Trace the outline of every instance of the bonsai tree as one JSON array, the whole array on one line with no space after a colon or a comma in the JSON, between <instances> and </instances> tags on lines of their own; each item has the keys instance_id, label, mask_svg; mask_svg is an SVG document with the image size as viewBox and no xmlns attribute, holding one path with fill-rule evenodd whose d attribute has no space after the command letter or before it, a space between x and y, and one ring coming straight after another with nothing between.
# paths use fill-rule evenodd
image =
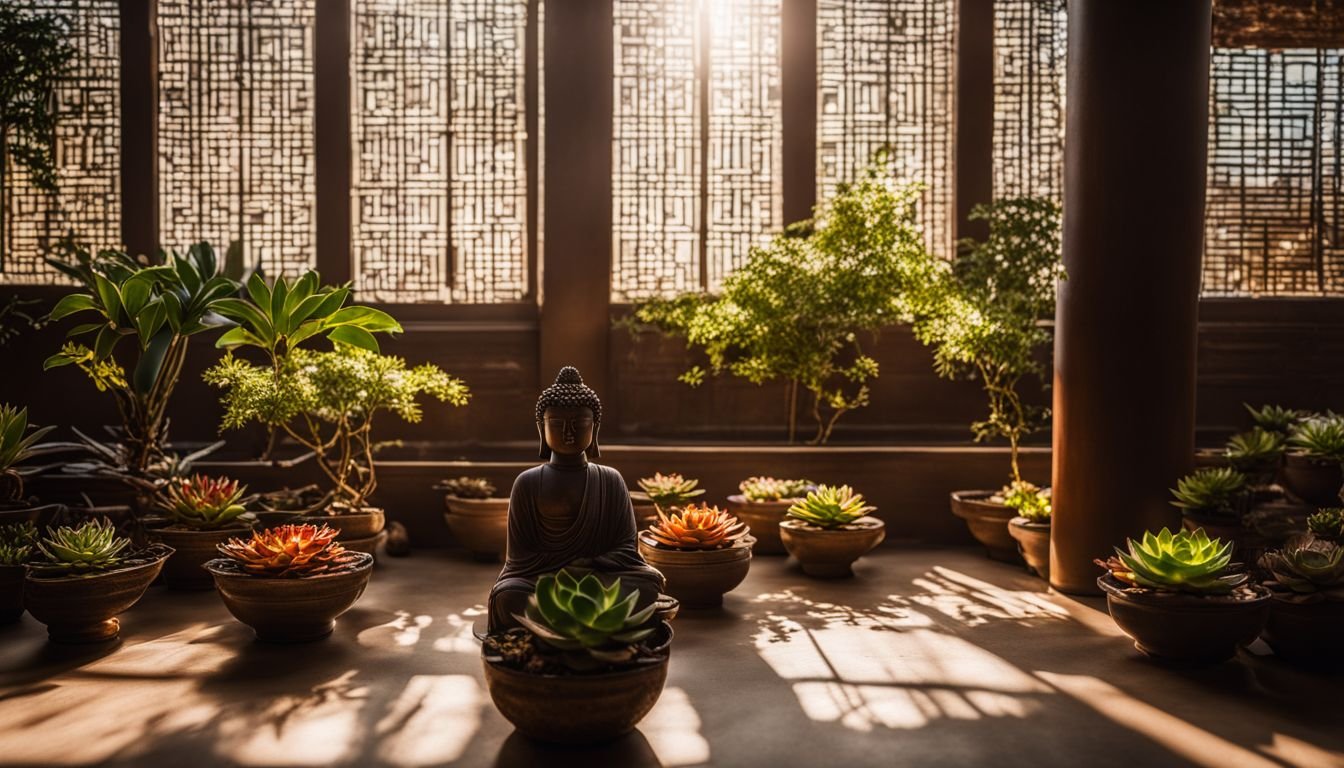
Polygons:
<instances>
[{"instance_id":1,"label":"bonsai tree","mask_svg":"<svg viewBox=\"0 0 1344 768\"><path fill-rule=\"evenodd\" d=\"M916 216L918 185L895 186L886 153L881 153L853 184L841 184L835 197L810 220L795 224L765 246L753 249L744 265L726 279L720 295L689 294L646 302L635 309L634 320L686 339L689 347L704 351L712 374L728 373L757 384L780 379L788 383L787 435L791 444L796 439L800 389L811 396L806 407L816 427L809 443L826 443L839 417L870 402L869 381L878 375L878 363L863 352L862 338L909 316L902 299L909 287L924 280L931 263ZM692 386L702 383L708 371L696 364L680 377Z\"/></svg>"},{"instance_id":2,"label":"bonsai tree","mask_svg":"<svg viewBox=\"0 0 1344 768\"><path fill-rule=\"evenodd\" d=\"M928 271L934 275L914 302L917 315L913 328L917 339L933 348L935 371L947 379L973 378L980 382L988 398L988 417L971 425L976 442L1003 436L1010 444L1011 481L1020 482L1019 447L1022 439L1041 428L1050 416L1047 408L1025 404L1018 389L1023 376L1043 374L1036 350L1051 338L1038 322L1053 317L1056 285L1064 276L1060 245L1060 212L1058 206L1046 199L1025 197L1001 200L974 208L970 218L988 222L988 235L984 242L966 238L959 243L960 254L954 265L938 265Z\"/></svg>"}]
</instances>

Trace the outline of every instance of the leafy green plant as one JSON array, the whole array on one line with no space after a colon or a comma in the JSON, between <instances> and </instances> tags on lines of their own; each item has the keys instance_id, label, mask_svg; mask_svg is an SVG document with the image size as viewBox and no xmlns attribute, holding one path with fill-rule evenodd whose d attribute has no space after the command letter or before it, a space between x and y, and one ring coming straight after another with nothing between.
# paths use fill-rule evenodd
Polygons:
<instances>
[{"instance_id":1,"label":"leafy green plant","mask_svg":"<svg viewBox=\"0 0 1344 768\"><path fill-rule=\"evenodd\" d=\"M1255 426L1266 431L1286 436L1293 428L1309 415L1308 412L1286 408L1277 405L1267 404L1258 409L1244 403L1243 405L1250 415Z\"/></svg>"},{"instance_id":2,"label":"leafy green plant","mask_svg":"<svg viewBox=\"0 0 1344 768\"><path fill-rule=\"evenodd\" d=\"M887 154L882 152L856 181L840 185L831 201L818 209L812 220L795 224L764 246L752 250L745 264L726 279L720 295L690 294L642 302L634 311L634 321L686 339L689 347L704 351L710 369L696 365L682 375L681 380L695 387L709 375L729 374L757 384L778 380L788 383L788 441L796 440L800 390L810 394L809 413L816 426L810 443L827 443L840 416L869 404L869 381L879 376L878 363L863 351L863 337L910 316L902 298L927 277L924 273L935 261L928 256L916 214L920 186L895 186Z\"/></svg>"},{"instance_id":3,"label":"leafy green plant","mask_svg":"<svg viewBox=\"0 0 1344 768\"><path fill-rule=\"evenodd\" d=\"M1179 508L1205 514L1239 518L1245 510L1247 501L1246 492L1248 485L1246 476L1238 470L1228 467L1208 467L1200 469L1178 480L1177 488L1171 491L1174 497L1173 505Z\"/></svg>"},{"instance_id":4,"label":"leafy green plant","mask_svg":"<svg viewBox=\"0 0 1344 768\"><path fill-rule=\"evenodd\" d=\"M1270 573L1277 584L1293 592L1301 594L1321 594L1344 599L1344 547L1339 542L1319 539L1308 536L1299 536L1291 539L1279 550L1266 552L1260 561L1261 567Z\"/></svg>"},{"instance_id":5,"label":"leafy green plant","mask_svg":"<svg viewBox=\"0 0 1344 768\"><path fill-rule=\"evenodd\" d=\"M1041 377L1044 369L1036 351L1051 338L1040 322L1053 317L1057 283L1066 276L1062 265L1059 206L1045 198L1009 198L973 208L969 218L988 222L988 237L983 241L961 240L957 262L949 269L931 270L932 278L923 287L913 328L916 338L933 349L935 371L946 379L978 379L988 398L988 417L971 425L976 442L1001 437L1008 439L1012 481L1020 481L1019 452L1021 440L1042 428L1048 421L1049 409L1023 403L1018 383L1027 375Z\"/></svg>"},{"instance_id":6,"label":"leafy green plant","mask_svg":"<svg viewBox=\"0 0 1344 768\"><path fill-rule=\"evenodd\" d=\"M442 481L434 485L435 489L443 491L447 495L465 499L487 499L495 497L496 487L485 478L465 476Z\"/></svg>"},{"instance_id":7,"label":"leafy green plant","mask_svg":"<svg viewBox=\"0 0 1344 768\"><path fill-rule=\"evenodd\" d=\"M124 559L123 552L131 543L128 538L118 536L112 523L106 517L98 520L88 520L76 526L62 526L48 530L46 535L37 542L37 548L46 560L33 565L35 569L79 572L109 570L119 565Z\"/></svg>"},{"instance_id":8,"label":"leafy green plant","mask_svg":"<svg viewBox=\"0 0 1344 768\"><path fill-rule=\"evenodd\" d=\"M1230 566L1233 543L1209 538L1202 528L1192 532L1184 530L1174 534L1166 527L1159 533L1145 532L1141 542L1127 539L1127 551L1116 547L1116 555L1106 562L1098 561L1116 580L1133 585L1161 591L1186 592L1196 594L1225 594L1247 581L1248 574L1231 572Z\"/></svg>"},{"instance_id":9,"label":"leafy green plant","mask_svg":"<svg viewBox=\"0 0 1344 768\"><path fill-rule=\"evenodd\" d=\"M241 523L251 523L256 517L247 512L245 505L240 503L246 491L246 486L241 486L237 481L224 477L210 477L197 474L191 477L176 479L169 482L161 495L160 506L175 524L194 530L216 530Z\"/></svg>"},{"instance_id":10,"label":"leafy green plant","mask_svg":"<svg viewBox=\"0 0 1344 768\"><path fill-rule=\"evenodd\" d=\"M0 404L0 480L0 502L18 501L24 498L24 479L16 465L41 451L35 444L55 427L49 426L28 432L27 408L17 409L7 404Z\"/></svg>"},{"instance_id":11,"label":"leafy green plant","mask_svg":"<svg viewBox=\"0 0 1344 768\"><path fill-rule=\"evenodd\" d=\"M844 527L863 517L877 508L865 504L863 496L854 492L849 486L832 486L822 485L809 492L806 497L792 505L786 512L786 516L823 529L832 529Z\"/></svg>"},{"instance_id":12,"label":"leafy green plant","mask_svg":"<svg viewBox=\"0 0 1344 768\"><path fill-rule=\"evenodd\" d=\"M1344 541L1344 509L1336 508L1323 508L1308 517L1307 523L1309 532L1317 538L1334 541Z\"/></svg>"},{"instance_id":13,"label":"leafy green plant","mask_svg":"<svg viewBox=\"0 0 1344 768\"><path fill-rule=\"evenodd\" d=\"M24 522L0 526L0 565L11 566L21 565L30 560L38 537L37 527L31 522Z\"/></svg>"},{"instance_id":14,"label":"leafy green plant","mask_svg":"<svg viewBox=\"0 0 1344 768\"><path fill-rule=\"evenodd\" d=\"M1257 426L1249 431L1232 436L1228 441L1224 450L1224 456L1232 467L1248 475L1254 476L1258 484L1265 484L1271 482L1281 463L1286 447L1286 440L1283 434L1266 430Z\"/></svg>"},{"instance_id":15,"label":"leafy green plant","mask_svg":"<svg viewBox=\"0 0 1344 768\"><path fill-rule=\"evenodd\" d=\"M749 477L740 483L739 487L745 499L752 502L768 502L789 501L804 498L809 491L814 489L815 485L811 481L804 479L779 479L767 476Z\"/></svg>"},{"instance_id":16,"label":"leafy green plant","mask_svg":"<svg viewBox=\"0 0 1344 768\"><path fill-rule=\"evenodd\" d=\"M1289 444L1308 458L1319 461L1337 462L1344 461L1344 417L1331 415L1308 418L1295 426L1288 439Z\"/></svg>"},{"instance_id":17,"label":"leafy green plant","mask_svg":"<svg viewBox=\"0 0 1344 768\"><path fill-rule=\"evenodd\" d=\"M638 485L649 497L652 502L660 508L684 507L692 499L705 493L704 489L697 489L698 480L684 478L680 473L671 473L666 475L656 472L652 477L639 479Z\"/></svg>"},{"instance_id":18,"label":"leafy green plant","mask_svg":"<svg viewBox=\"0 0 1344 768\"><path fill-rule=\"evenodd\" d=\"M619 578L606 587L592 572L578 578L563 569L557 573L540 576L524 614L515 614L514 618L540 641L558 650L578 652L600 662L620 664L631 660L634 654L632 646L650 635L654 628L649 625L656 606L652 603L641 610L636 610L639 594L635 589L624 593Z\"/></svg>"},{"instance_id":19,"label":"leafy green plant","mask_svg":"<svg viewBox=\"0 0 1344 768\"><path fill-rule=\"evenodd\" d=\"M269 285L256 273L246 283L247 299L232 298L218 304L219 313L238 322L238 326L217 339L217 346L231 349L242 346L254 346L264 350L273 363L308 340L317 337L378 353L380 349L375 333L400 333L402 327L387 313L365 306L345 306L351 292L350 286L321 286L319 274L311 269L291 284L283 277Z\"/></svg>"},{"instance_id":20,"label":"leafy green plant","mask_svg":"<svg viewBox=\"0 0 1344 768\"><path fill-rule=\"evenodd\" d=\"M1032 522L1049 522L1052 512L1051 495L1049 489L1042 489L1035 485L1026 481L1016 481L1008 486L1003 494L1003 503L1007 506L1016 510L1018 514Z\"/></svg>"}]
</instances>

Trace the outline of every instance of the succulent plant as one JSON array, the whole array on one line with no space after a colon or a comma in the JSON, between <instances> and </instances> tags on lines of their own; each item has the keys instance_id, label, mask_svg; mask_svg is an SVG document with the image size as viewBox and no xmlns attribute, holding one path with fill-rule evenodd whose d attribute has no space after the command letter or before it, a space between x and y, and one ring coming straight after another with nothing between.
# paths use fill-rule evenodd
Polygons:
<instances>
[{"instance_id":1,"label":"succulent plant","mask_svg":"<svg viewBox=\"0 0 1344 768\"><path fill-rule=\"evenodd\" d=\"M443 491L447 495L465 499L483 499L494 498L497 488L485 478L463 476L456 478L444 480L435 485L435 489Z\"/></svg>"},{"instance_id":2,"label":"succulent plant","mask_svg":"<svg viewBox=\"0 0 1344 768\"><path fill-rule=\"evenodd\" d=\"M1307 416L1306 412L1282 407L1277 405L1267 404L1258 409L1248 404L1243 404L1257 427L1267 431L1274 432L1285 435L1297 424Z\"/></svg>"},{"instance_id":3,"label":"succulent plant","mask_svg":"<svg viewBox=\"0 0 1344 768\"><path fill-rule=\"evenodd\" d=\"M649 535L661 546L673 549L690 550L705 550L731 547L749 533L746 525L735 517L715 506L704 504L691 504L669 516L660 509L657 521L648 528Z\"/></svg>"},{"instance_id":4,"label":"succulent plant","mask_svg":"<svg viewBox=\"0 0 1344 768\"><path fill-rule=\"evenodd\" d=\"M48 529L46 536L39 539L36 544L38 550L46 560L33 566L39 570L92 571L102 571L114 568L124 559L122 553L131 544L130 539L117 535L114 525L106 517L96 520L88 520L77 526L63 526Z\"/></svg>"},{"instance_id":5,"label":"succulent plant","mask_svg":"<svg viewBox=\"0 0 1344 768\"><path fill-rule=\"evenodd\" d=\"M1295 426L1288 440L1289 444L1300 451L1309 458L1324 461L1344 461L1344 418L1333 415L1310 418Z\"/></svg>"},{"instance_id":6,"label":"succulent plant","mask_svg":"<svg viewBox=\"0 0 1344 768\"><path fill-rule=\"evenodd\" d=\"M31 558L38 536L37 526L30 522L23 522L0 526L0 565L13 566L24 564Z\"/></svg>"},{"instance_id":7,"label":"succulent plant","mask_svg":"<svg viewBox=\"0 0 1344 768\"><path fill-rule=\"evenodd\" d=\"M1286 447L1286 439L1282 433L1264 430L1260 427L1256 427L1249 431L1232 436L1225 446L1224 455L1233 468L1248 474L1269 475L1260 479L1267 481L1272 479L1272 474L1277 470Z\"/></svg>"},{"instance_id":8,"label":"succulent plant","mask_svg":"<svg viewBox=\"0 0 1344 768\"><path fill-rule=\"evenodd\" d=\"M9 500L17 500L23 498L23 477L14 466L33 454L33 445L55 427L50 426L44 427L28 432L27 408L17 409L7 404L0 404L0 477L4 482L0 487L0 501Z\"/></svg>"},{"instance_id":9,"label":"succulent plant","mask_svg":"<svg viewBox=\"0 0 1344 768\"><path fill-rule=\"evenodd\" d=\"M1247 574L1229 572L1233 543L1209 538L1202 528L1192 532L1184 530L1174 534L1164 527L1159 533L1145 532L1141 542L1127 539L1128 552L1116 547L1116 555L1106 561L1096 561L1120 582L1161 591L1175 591L1199 594L1223 594L1246 582Z\"/></svg>"},{"instance_id":10,"label":"succulent plant","mask_svg":"<svg viewBox=\"0 0 1344 768\"><path fill-rule=\"evenodd\" d=\"M768 502L801 499L815 486L811 481L804 479L778 479L773 477L763 476L761 477L751 477L740 483L739 487L746 499L753 502Z\"/></svg>"},{"instance_id":11,"label":"succulent plant","mask_svg":"<svg viewBox=\"0 0 1344 768\"><path fill-rule=\"evenodd\" d=\"M1323 508L1309 516L1307 520L1308 530L1317 538L1332 541L1344 541L1344 509L1338 508Z\"/></svg>"},{"instance_id":12,"label":"succulent plant","mask_svg":"<svg viewBox=\"0 0 1344 768\"><path fill-rule=\"evenodd\" d=\"M638 485L658 507L663 509L685 506L692 498L704 494L706 490L697 488L698 480L684 478L680 473L655 473L652 477L639 479Z\"/></svg>"},{"instance_id":13,"label":"succulent plant","mask_svg":"<svg viewBox=\"0 0 1344 768\"><path fill-rule=\"evenodd\" d=\"M1260 566L1270 573L1276 583L1296 593L1304 594L1320 592L1344 598L1344 545L1334 541L1299 535L1289 539L1281 549L1268 551L1260 560Z\"/></svg>"},{"instance_id":14,"label":"succulent plant","mask_svg":"<svg viewBox=\"0 0 1344 768\"><path fill-rule=\"evenodd\" d=\"M216 530L239 522L248 523L255 519L240 502L247 489L236 481L225 477L211 477L198 474L188 478L180 478L169 482L162 494L160 505L176 524L196 530Z\"/></svg>"},{"instance_id":15,"label":"succulent plant","mask_svg":"<svg viewBox=\"0 0 1344 768\"><path fill-rule=\"evenodd\" d=\"M1176 507L1206 514L1240 518L1246 504L1247 478L1241 471L1228 467L1207 467L1200 469L1178 480L1177 488L1171 491L1176 500L1170 502Z\"/></svg>"},{"instance_id":16,"label":"succulent plant","mask_svg":"<svg viewBox=\"0 0 1344 768\"><path fill-rule=\"evenodd\" d=\"M636 612L639 593L635 589L623 594L619 578L606 587L592 572L578 579L564 568L557 573L540 576L524 614L513 616L541 642L561 651L576 651L600 662L625 663L634 657L634 644L650 635L654 628L648 625L656 607L653 603Z\"/></svg>"},{"instance_id":17,"label":"succulent plant","mask_svg":"<svg viewBox=\"0 0 1344 768\"><path fill-rule=\"evenodd\" d=\"M863 496L854 492L849 486L832 486L822 485L809 492L805 498L793 504L786 513L788 517L799 520L824 529L838 528L851 523L863 517L877 508L865 504Z\"/></svg>"},{"instance_id":18,"label":"succulent plant","mask_svg":"<svg viewBox=\"0 0 1344 768\"><path fill-rule=\"evenodd\" d=\"M289 524L253 532L249 539L232 538L216 547L222 555L236 561L246 573L268 577L293 578L317 575L338 566L345 552L343 546L334 540L339 532L325 525L320 527L309 524Z\"/></svg>"}]
</instances>

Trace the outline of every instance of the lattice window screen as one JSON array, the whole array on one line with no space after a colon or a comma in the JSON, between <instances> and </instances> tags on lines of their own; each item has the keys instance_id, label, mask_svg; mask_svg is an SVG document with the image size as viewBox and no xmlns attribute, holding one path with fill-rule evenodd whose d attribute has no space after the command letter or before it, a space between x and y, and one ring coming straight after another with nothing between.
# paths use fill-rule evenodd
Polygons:
<instances>
[{"instance_id":1,"label":"lattice window screen","mask_svg":"<svg viewBox=\"0 0 1344 768\"><path fill-rule=\"evenodd\" d=\"M853 180L880 147L891 147L897 175L926 184L920 214L930 248L951 255L951 198L953 178L953 143L955 0L817 0L818 43L818 173L817 200L828 201L838 183Z\"/></svg>"},{"instance_id":2,"label":"lattice window screen","mask_svg":"<svg viewBox=\"0 0 1344 768\"><path fill-rule=\"evenodd\" d=\"M241 238L247 263L259 262L270 275L299 273L315 265L314 117L313 48L314 0L158 0L160 51L159 171L161 242L177 249L199 240L209 240L219 248Z\"/></svg>"},{"instance_id":3,"label":"lattice window screen","mask_svg":"<svg viewBox=\"0 0 1344 768\"><path fill-rule=\"evenodd\" d=\"M529 22L527 0L355 0L353 6L352 111L354 168L352 237L355 283L364 299L393 302L452 302L485 303L524 299L528 292L527 149L525 34Z\"/></svg>"},{"instance_id":4,"label":"lattice window screen","mask_svg":"<svg viewBox=\"0 0 1344 768\"><path fill-rule=\"evenodd\" d=\"M73 230L79 239L96 247L115 246L121 242L119 179L120 168L119 27L118 3L114 0L41 0L20 5L35 12L59 12L72 22L71 42L77 53L71 70L56 92L56 154L59 190L54 196L31 187L25 171L12 167L3 181L3 235L0 239L0 282L15 284L49 284L69 281L45 265L41 256L52 241Z\"/></svg>"},{"instance_id":5,"label":"lattice window screen","mask_svg":"<svg viewBox=\"0 0 1344 768\"><path fill-rule=\"evenodd\" d=\"M1312 50L1214 49L1212 73L1203 292L1208 295L1344 294L1344 62L1344 49Z\"/></svg>"},{"instance_id":6,"label":"lattice window screen","mask_svg":"<svg viewBox=\"0 0 1344 768\"><path fill-rule=\"evenodd\" d=\"M1060 202L1062 195L1065 66L1067 53L1067 19L1063 0L994 0L995 93L993 139L993 193L995 198L1022 196L1044 196Z\"/></svg>"},{"instance_id":7,"label":"lattice window screen","mask_svg":"<svg viewBox=\"0 0 1344 768\"><path fill-rule=\"evenodd\" d=\"M745 259L751 246L765 240L781 227L781 137L779 39L780 0L618 0L614 3L615 31L613 158L613 253L612 300L620 302L684 291L719 288L723 278Z\"/></svg>"}]
</instances>

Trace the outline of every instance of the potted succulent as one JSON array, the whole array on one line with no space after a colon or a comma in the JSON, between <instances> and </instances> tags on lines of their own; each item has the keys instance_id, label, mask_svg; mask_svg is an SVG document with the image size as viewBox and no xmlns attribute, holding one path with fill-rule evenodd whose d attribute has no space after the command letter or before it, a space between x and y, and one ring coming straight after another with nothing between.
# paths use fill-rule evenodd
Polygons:
<instances>
[{"instance_id":1,"label":"potted succulent","mask_svg":"<svg viewBox=\"0 0 1344 768\"><path fill-rule=\"evenodd\" d=\"M478 477L459 477L440 482L433 487L445 493L445 521L456 540L471 552L475 559L487 562L497 561L507 550L507 515L511 499L497 496L495 486L486 479Z\"/></svg>"},{"instance_id":2,"label":"potted succulent","mask_svg":"<svg viewBox=\"0 0 1344 768\"><path fill-rule=\"evenodd\" d=\"M797 559L804 573L819 578L839 578L853 576L852 564L860 557L878 545L885 537L884 522L867 514L876 508L866 505L862 496L847 486L830 486L822 485L807 494L806 498L793 504L786 513L786 519L778 523L781 540L787 552Z\"/></svg>"},{"instance_id":3,"label":"potted succulent","mask_svg":"<svg viewBox=\"0 0 1344 768\"><path fill-rule=\"evenodd\" d=\"M524 614L513 616L522 625L485 636L482 657L487 687L498 710L524 735L544 741L574 744L590 744L609 741L634 729L660 697L667 674L672 633L669 623L654 619L655 603L636 611L638 591L624 590L618 578L606 585L592 572L580 578L563 569L557 574L540 576Z\"/></svg>"},{"instance_id":4,"label":"potted succulent","mask_svg":"<svg viewBox=\"0 0 1344 768\"><path fill-rule=\"evenodd\" d=\"M1129 539L1127 551L1116 548L1116 554L1106 561L1096 561L1108 573L1098 578L1098 586L1106 593L1109 611L1119 628L1133 639L1136 648L1148 656L1188 663L1222 662L1234 656L1237 648L1253 641L1263 629L1269 612L1270 594L1265 587L1250 583L1245 571L1231 563L1232 543L1209 538L1203 530L1172 532L1164 527L1158 535L1146 531L1141 542Z\"/></svg>"},{"instance_id":5,"label":"potted succulent","mask_svg":"<svg viewBox=\"0 0 1344 768\"><path fill-rule=\"evenodd\" d=\"M1176 489L1170 490L1174 498L1171 504L1182 511L1183 528L1192 531L1203 528L1215 538L1238 544L1248 535L1242 523L1243 517L1250 509L1250 487L1246 475L1231 467L1203 467L1178 480Z\"/></svg>"},{"instance_id":6,"label":"potted succulent","mask_svg":"<svg viewBox=\"0 0 1344 768\"><path fill-rule=\"evenodd\" d=\"M38 529L30 520L18 523L0 525L0 624L9 624L18 620L24 612L23 599L23 583L27 570L26 565L35 550L38 536Z\"/></svg>"},{"instance_id":7,"label":"potted succulent","mask_svg":"<svg viewBox=\"0 0 1344 768\"><path fill-rule=\"evenodd\" d=\"M1344 417L1333 414L1311 416L1295 426L1288 439L1289 446L1283 471L1284 484L1289 492L1303 501L1316 506L1329 506L1339 502L1341 487L1344 483L1344 474L1341 470L1341 463L1344 459Z\"/></svg>"},{"instance_id":8,"label":"potted succulent","mask_svg":"<svg viewBox=\"0 0 1344 768\"><path fill-rule=\"evenodd\" d=\"M129 551L131 540L117 535L109 519L86 521L77 526L62 526L48 530L46 535L38 540L23 585L23 604L34 618L47 625L50 641L60 643L89 643L116 639L121 625L116 617L136 603L159 574L164 562L172 553L172 548L157 543L138 551Z\"/></svg>"},{"instance_id":9,"label":"potted succulent","mask_svg":"<svg viewBox=\"0 0 1344 768\"><path fill-rule=\"evenodd\" d=\"M1258 426L1246 432L1233 435L1228 441L1221 455L1230 466L1245 475L1249 484L1253 487L1260 488L1270 486L1277 478L1282 468L1286 446L1286 439L1283 434L1266 430Z\"/></svg>"},{"instance_id":10,"label":"potted succulent","mask_svg":"<svg viewBox=\"0 0 1344 768\"><path fill-rule=\"evenodd\" d=\"M688 607L710 607L722 604L723 595L738 586L745 578L749 570L753 541L747 525L715 506L690 504L682 508L672 507L666 512L659 510L657 521L639 534L638 548L645 561L663 573L667 580L666 592Z\"/></svg>"},{"instance_id":11,"label":"potted succulent","mask_svg":"<svg viewBox=\"0 0 1344 768\"><path fill-rule=\"evenodd\" d=\"M1027 482L1023 481L1014 484L1005 497L1005 504L1017 511L1018 515L1010 520L1008 526L1009 533L1018 543L1020 553L1030 569L1043 579L1049 580L1051 515L1052 509L1049 489L1042 490Z\"/></svg>"},{"instance_id":12,"label":"potted succulent","mask_svg":"<svg viewBox=\"0 0 1344 768\"><path fill-rule=\"evenodd\" d=\"M637 526L642 528L654 523L662 510L685 507L692 499L705 493L704 489L698 488L698 479L686 479L679 473L662 474L656 472L652 477L642 478L637 482L641 490L630 493L635 513Z\"/></svg>"},{"instance_id":13,"label":"potted succulent","mask_svg":"<svg viewBox=\"0 0 1344 768\"><path fill-rule=\"evenodd\" d=\"M752 546L754 554L779 555L786 554L779 532L779 525L789 508L802 499L817 486L807 479L779 479L767 476L753 476L739 483L740 494L730 495L727 500L728 511L748 526L755 540Z\"/></svg>"},{"instance_id":14,"label":"potted succulent","mask_svg":"<svg viewBox=\"0 0 1344 768\"><path fill-rule=\"evenodd\" d=\"M1268 552L1261 559L1261 567L1270 575L1266 583L1274 595L1262 637L1278 655L1288 659L1316 664L1340 664L1340 649L1344 647L1344 510L1333 508L1322 510L1308 519L1309 534L1291 538L1281 549Z\"/></svg>"},{"instance_id":15,"label":"potted succulent","mask_svg":"<svg viewBox=\"0 0 1344 768\"><path fill-rule=\"evenodd\" d=\"M1306 411L1285 408L1279 405L1267 404L1258 409L1245 402L1243 405L1250 415L1254 425L1262 430L1275 433L1285 438L1292 432L1293 428L1311 415Z\"/></svg>"},{"instance_id":16,"label":"potted succulent","mask_svg":"<svg viewBox=\"0 0 1344 768\"><path fill-rule=\"evenodd\" d=\"M208 477L198 474L191 477L172 480L160 494L159 507L165 515L164 525L155 527L150 534L152 538L175 549L163 568L164 583L171 589L210 589L215 582L202 565L215 557L217 546L237 534L250 530L255 522L255 516L247 511L242 501L246 488L234 480L223 477Z\"/></svg>"},{"instance_id":17,"label":"potted succulent","mask_svg":"<svg viewBox=\"0 0 1344 768\"><path fill-rule=\"evenodd\" d=\"M332 633L336 618L348 610L362 594L372 573L373 555L363 552L347 551L336 539L338 532L328 526L290 525L254 531L248 539L233 538L217 546L222 557L208 561L204 567L213 577L217 589L232 616L253 629L259 641L283 643L304 642L324 638Z\"/></svg>"}]
</instances>

